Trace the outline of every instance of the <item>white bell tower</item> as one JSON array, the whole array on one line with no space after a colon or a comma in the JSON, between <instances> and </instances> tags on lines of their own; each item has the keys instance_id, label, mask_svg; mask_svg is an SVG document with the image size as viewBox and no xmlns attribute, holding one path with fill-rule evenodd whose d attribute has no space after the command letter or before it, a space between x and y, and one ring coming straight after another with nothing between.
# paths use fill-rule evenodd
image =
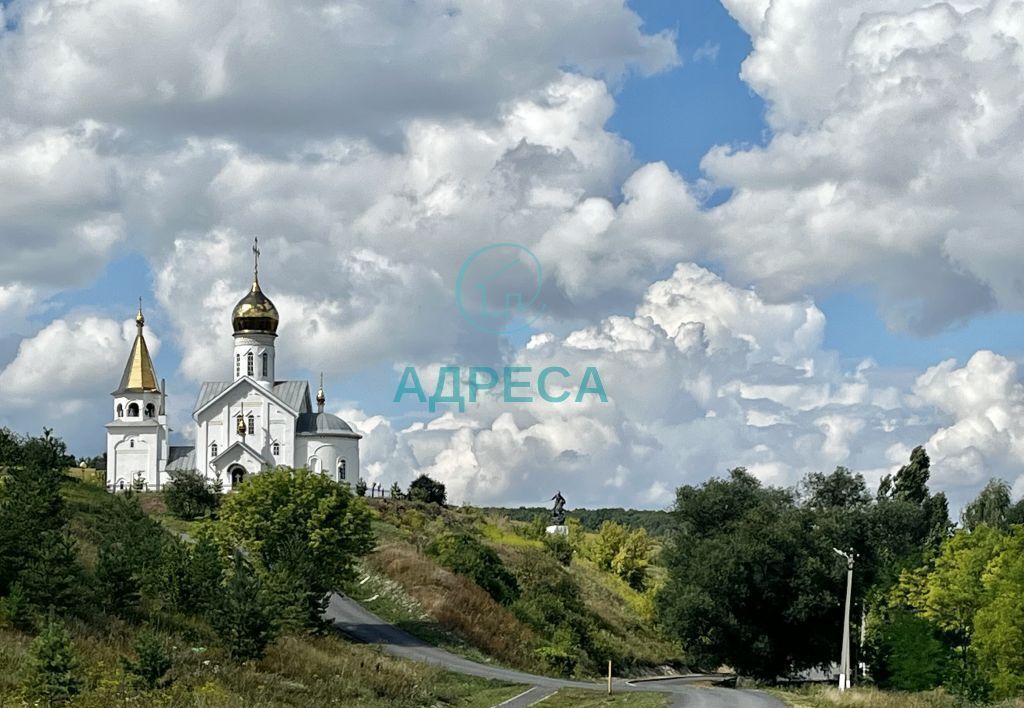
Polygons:
<instances>
[{"instance_id":1,"label":"white bell tower","mask_svg":"<svg viewBox=\"0 0 1024 708\"><path fill-rule=\"evenodd\" d=\"M253 243L254 265L253 283L250 290L235 306L232 315L234 345L233 358L233 380L248 376L267 388L272 388L275 380L275 347L274 342L279 321L278 311L269 298L262 292L258 278L258 261L260 253L257 238Z\"/></svg>"}]
</instances>

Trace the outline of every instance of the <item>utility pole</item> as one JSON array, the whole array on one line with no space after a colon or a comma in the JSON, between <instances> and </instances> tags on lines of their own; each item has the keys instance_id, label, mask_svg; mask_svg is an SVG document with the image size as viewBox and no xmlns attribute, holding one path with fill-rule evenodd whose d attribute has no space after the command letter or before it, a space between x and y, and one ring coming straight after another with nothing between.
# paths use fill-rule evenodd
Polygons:
<instances>
[{"instance_id":1,"label":"utility pole","mask_svg":"<svg viewBox=\"0 0 1024 708\"><path fill-rule=\"evenodd\" d=\"M846 559L848 568L842 644L840 668L838 683L838 688L841 692L850 687L850 620L853 572L855 556L852 550L848 553L835 548L834 552Z\"/></svg>"}]
</instances>

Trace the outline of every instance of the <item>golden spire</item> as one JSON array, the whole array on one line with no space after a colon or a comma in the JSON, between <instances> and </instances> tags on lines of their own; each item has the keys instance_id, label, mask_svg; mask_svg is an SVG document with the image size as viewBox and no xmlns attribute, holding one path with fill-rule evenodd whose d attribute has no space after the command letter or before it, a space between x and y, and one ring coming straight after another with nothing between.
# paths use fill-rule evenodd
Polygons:
<instances>
[{"instance_id":1,"label":"golden spire","mask_svg":"<svg viewBox=\"0 0 1024 708\"><path fill-rule=\"evenodd\" d=\"M143 330L145 322L140 298L138 311L136 316L137 334L122 376L120 384L114 395L129 392L160 392L154 365L143 334Z\"/></svg>"},{"instance_id":2,"label":"golden spire","mask_svg":"<svg viewBox=\"0 0 1024 708\"><path fill-rule=\"evenodd\" d=\"M325 394L323 388L323 371L320 374L320 383L319 388L317 392L316 399L318 406L318 412L323 413L326 400Z\"/></svg>"}]
</instances>

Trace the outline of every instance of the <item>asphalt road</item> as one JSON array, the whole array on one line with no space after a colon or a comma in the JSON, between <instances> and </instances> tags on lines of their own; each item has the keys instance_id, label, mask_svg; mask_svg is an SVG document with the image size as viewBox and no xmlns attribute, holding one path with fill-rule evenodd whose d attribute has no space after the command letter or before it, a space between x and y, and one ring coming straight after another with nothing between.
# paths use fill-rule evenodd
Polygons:
<instances>
[{"instance_id":1,"label":"asphalt road","mask_svg":"<svg viewBox=\"0 0 1024 708\"><path fill-rule=\"evenodd\" d=\"M476 662L429 644L386 622L352 599L339 594L333 594L324 615L339 630L357 641L378 645L387 653L408 659L440 666L452 672L524 685L524 693L502 704L502 708L518 708L532 705L562 688L577 688L591 690L606 690L606 684L593 682L573 681L541 676ZM669 705L689 708L784 708L784 704L776 698L759 691L738 689L695 687L694 683L704 683L717 676L692 675L683 677L632 682L619 679L613 681L613 691L618 692L657 692L671 695L673 702Z\"/></svg>"}]
</instances>

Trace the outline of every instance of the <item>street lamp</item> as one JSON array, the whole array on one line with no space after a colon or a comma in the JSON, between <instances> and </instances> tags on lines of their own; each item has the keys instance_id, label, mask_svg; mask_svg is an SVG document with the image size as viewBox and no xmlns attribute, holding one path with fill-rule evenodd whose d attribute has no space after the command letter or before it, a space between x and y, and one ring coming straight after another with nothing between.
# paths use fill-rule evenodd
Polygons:
<instances>
[{"instance_id":1,"label":"street lamp","mask_svg":"<svg viewBox=\"0 0 1024 708\"><path fill-rule=\"evenodd\" d=\"M848 553L833 547L835 553L846 559L848 569L842 645L838 690L843 691L850 686L850 618L853 571L855 556L852 550Z\"/></svg>"}]
</instances>

